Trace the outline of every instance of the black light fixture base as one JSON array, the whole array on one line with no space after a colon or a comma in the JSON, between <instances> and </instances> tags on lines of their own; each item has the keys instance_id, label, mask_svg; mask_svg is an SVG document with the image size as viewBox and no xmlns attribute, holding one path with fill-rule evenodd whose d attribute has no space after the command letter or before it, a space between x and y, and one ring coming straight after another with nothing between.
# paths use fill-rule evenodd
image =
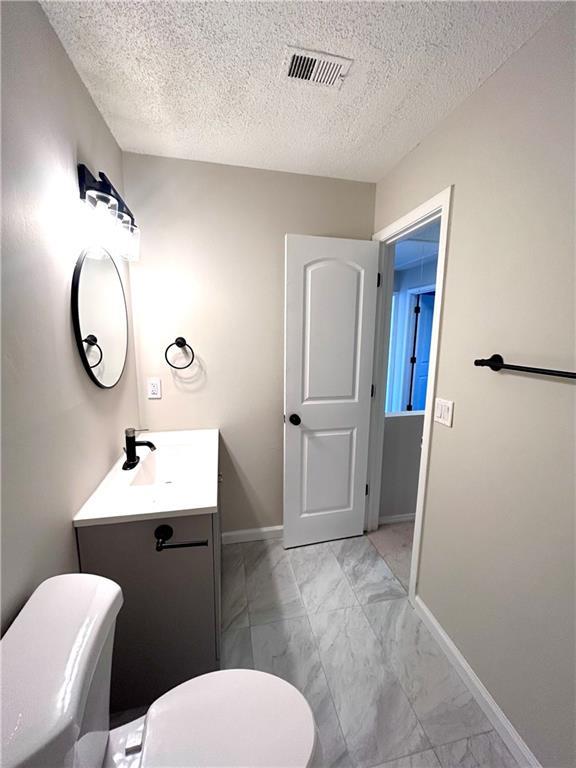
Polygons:
<instances>
[{"instance_id":1,"label":"black light fixture base","mask_svg":"<svg viewBox=\"0 0 576 768\"><path fill-rule=\"evenodd\" d=\"M77 168L80 194L82 200L86 200L86 192L91 190L113 197L118 203L119 211L129 216L133 225L135 225L135 217L127 205L118 191L113 185L107 176L101 170L98 175L98 179L94 176L85 164L78 164Z\"/></svg>"}]
</instances>

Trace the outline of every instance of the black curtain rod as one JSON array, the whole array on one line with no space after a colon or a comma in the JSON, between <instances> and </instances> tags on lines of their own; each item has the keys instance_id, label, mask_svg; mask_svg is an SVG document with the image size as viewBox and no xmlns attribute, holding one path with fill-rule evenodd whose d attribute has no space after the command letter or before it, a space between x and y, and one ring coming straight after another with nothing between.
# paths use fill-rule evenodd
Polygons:
<instances>
[{"instance_id":1,"label":"black curtain rod","mask_svg":"<svg viewBox=\"0 0 576 768\"><path fill-rule=\"evenodd\" d=\"M506 364L502 356L498 354L493 354L489 359L478 359L474 360L474 365L480 367L489 367L492 371L511 370L549 376L559 377L572 379L576 379L576 372L565 371L535 367Z\"/></svg>"}]
</instances>

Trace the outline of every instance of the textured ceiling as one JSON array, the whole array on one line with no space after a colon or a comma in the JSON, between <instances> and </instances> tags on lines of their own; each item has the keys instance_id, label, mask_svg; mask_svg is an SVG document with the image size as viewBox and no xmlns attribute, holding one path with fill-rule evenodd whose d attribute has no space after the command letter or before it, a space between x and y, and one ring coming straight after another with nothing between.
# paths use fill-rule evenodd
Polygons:
<instances>
[{"instance_id":1,"label":"textured ceiling","mask_svg":"<svg viewBox=\"0 0 576 768\"><path fill-rule=\"evenodd\" d=\"M511 55L558 9L559 3L540 2L101 2L42 2L42 6L120 146L126 151L376 182ZM340 91L286 79L284 72L287 45L334 53L354 60Z\"/></svg>"}]
</instances>

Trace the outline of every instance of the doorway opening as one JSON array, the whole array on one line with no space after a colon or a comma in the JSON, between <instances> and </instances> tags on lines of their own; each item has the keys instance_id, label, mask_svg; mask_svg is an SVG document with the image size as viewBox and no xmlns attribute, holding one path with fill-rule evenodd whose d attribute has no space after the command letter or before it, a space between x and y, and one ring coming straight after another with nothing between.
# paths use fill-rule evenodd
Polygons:
<instances>
[{"instance_id":1,"label":"doorway opening","mask_svg":"<svg viewBox=\"0 0 576 768\"><path fill-rule=\"evenodd\" d=\"M384 278L382 283L387 289L380 295L377 316L374 365L375 395L372 403L369 468L370 495L367 506L366 529L395 576L409 589L411 600L415 597L426 486L436 371L450 193L448 189L373 237L381 242L380 267Z\"/></svg>"},{"instance_id":2,"label":"doorway opening","mask_svg":"<svg viewBox=\"0 0 576 768\"><path fill-rule=\"evenodd\" d=\"M386 386L385 413L389 414L425 410L433 315L435 303L437 262L441 221L437 219L410 232L388 246L389 258L393 259L393 279L388 354L388 369Z\"/></svg>"}]
</instances>

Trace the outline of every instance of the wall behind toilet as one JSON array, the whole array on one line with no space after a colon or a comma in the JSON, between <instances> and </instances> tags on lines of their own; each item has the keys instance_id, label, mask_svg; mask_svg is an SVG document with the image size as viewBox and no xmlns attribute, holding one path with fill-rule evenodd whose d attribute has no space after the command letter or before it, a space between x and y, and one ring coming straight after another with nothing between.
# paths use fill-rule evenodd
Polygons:
<instances>
[{"instance_id":1,"label":"wall behind toilet","mask_svg":"<svg viewBox=\"0 0 576 768\"><path fill-rule=\"evenodd\" d=\"M375 185L371 184L132 154L124 154L126 194L137 213L142 232L141 261L131 267L142 425L156 430L219 426L222 430L223 530L247 529L282 524L283 347L284 236L286 232L368 239L372 236ZM164 349L180 334L192 344L201 366L194 364L191 381L180 380L164 361ZM163 399L146 400L144 388L149 376L162 376Z\"/></svg>"},{"instance_id":2,"label":"wall behind toilet","mask_svg":"<svg viewBox=\"0 0 576 768\"><path fill-rule=\"evenodd\" d=\"M76 164L84 161L93 171L103 170L122 188L121 151L106 126L38 4L26 2L2 2L2 354L2 624L3 630L39 582L54 574L78 569L71 519L120 454L124 426L137 422L137 403L133 354L129 354L125 375L114 390L101 390L87 378L76 349L70 318L71 277L78 252L78 240L73 233L79 203Z\"/></svg>"}]
</instances>

